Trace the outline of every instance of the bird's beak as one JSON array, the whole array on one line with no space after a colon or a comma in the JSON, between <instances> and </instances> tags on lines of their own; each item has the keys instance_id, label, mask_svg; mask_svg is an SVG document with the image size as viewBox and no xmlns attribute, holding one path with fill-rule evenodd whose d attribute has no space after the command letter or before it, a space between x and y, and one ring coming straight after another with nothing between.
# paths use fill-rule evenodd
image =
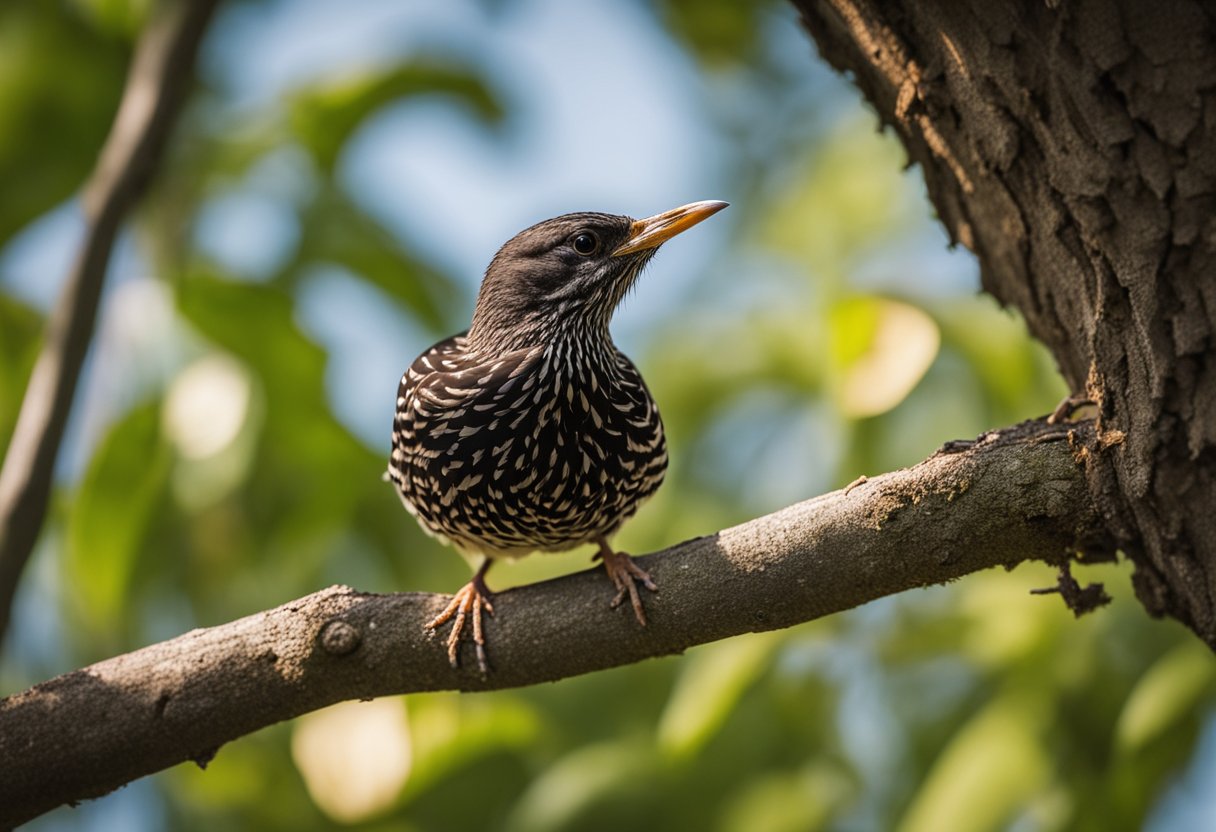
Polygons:
<instances>
[{"instance_id":1,"label":"bird's beak","mask_svg":"<svg viewBox=\"0 0 1216 832\"><path fill-rule=\"evenodd\" d=\"M651 217L635 221L630 226L629 235L625 242L613 252L613 257L656 248L667 240L727 207L728 203L720 201L700 201L669 210Z\"/></svg>"}]
</instances>

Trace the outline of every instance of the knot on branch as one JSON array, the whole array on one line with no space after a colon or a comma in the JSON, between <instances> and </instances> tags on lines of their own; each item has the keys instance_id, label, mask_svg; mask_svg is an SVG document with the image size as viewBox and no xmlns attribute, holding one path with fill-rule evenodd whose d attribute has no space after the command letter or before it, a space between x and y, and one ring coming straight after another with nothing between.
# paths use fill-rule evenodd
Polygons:
<instances>
[{"instance_id":1,"label":"knot on branch","mask_svg":"<svg viewBox=\"0 0 1216 832\"><path fill-rule=\"evenodd\" d=\"M325 622L319 633L319 642L325 651L336 656L346 655L354 651L361 643L361 634L359 630L347 622L336 619Z\"/></svg>"}]
</instances>

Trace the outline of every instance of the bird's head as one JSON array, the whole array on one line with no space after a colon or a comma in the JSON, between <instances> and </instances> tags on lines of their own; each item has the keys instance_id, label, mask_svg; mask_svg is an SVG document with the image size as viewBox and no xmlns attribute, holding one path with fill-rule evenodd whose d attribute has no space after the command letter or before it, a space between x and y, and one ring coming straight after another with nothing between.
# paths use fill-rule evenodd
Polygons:
<instances>
[{"instance_id":1,"label":"bird's head","mask_svg":"<svg viewBox=\"0 0 1216 832\"><path fill-rule=\"evenodd\" d=\"M704 201L685 205L642 220L601 213L572 213L539 223L517 234L498 251L488 268L480 290L469 334L470 344L476 348L503 350L534 346L570 332L583 337L607 336L607 327L615 308L662 243L728 206L726 202Z\"/></svg>"}]
</instances>

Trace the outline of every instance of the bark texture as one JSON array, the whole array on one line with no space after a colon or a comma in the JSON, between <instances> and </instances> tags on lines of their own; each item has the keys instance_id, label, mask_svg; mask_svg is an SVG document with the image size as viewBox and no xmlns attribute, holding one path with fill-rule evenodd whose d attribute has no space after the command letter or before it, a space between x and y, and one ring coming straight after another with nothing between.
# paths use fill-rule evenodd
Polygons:
<instances>
[{"instance_id":1,"label":"bark texture","mask_svg":"<svg viewBox=\"0 0 1216 832\"><path fill-rule=\"evenodd\" d=\"M1216 649L1216 99L1216 6L1190 0L994 3L981 0L796 0L808 28L828 62L851 75L885 122L894 127L925 176L931 198L953 238L979 255L984 289L1023 313L1033 334L1049 346L1072 389L1098 404L1098 447L1087 463L1091 488L1102 509L1110 539L1136 562L1136 593L1151 614L1175 616Z\"/></svg>"},{"instance_id":2,"label":"bark texture","mask_svg":"<svg viewBox=\"0 0 1216 832\"><path fill-rule=\"evenodd\" d=\"M646 599L650 625L641 631L627 605L609 610L612 587L600 569L497 593L486 636L494 672L482 678L467 648L464 668L450 668L442 639L426 633L423 624L445 606L446 596L415 594L373 595L338 586L228 624L204 629L60 676L0 701L0 829L23 822L63 803L99 796L139 777L189 759L204 764L228 741L273 723L343 700L443 689L480 690L528 685L639 661L738 634L786 627L908 589L945 582L985 568L1036 559L1064 565L1099 522L1078 460L1093 441L1092 427L1031 423L950 446L912 469L894 472L639 560L662 589Z\"/></svg>"}]
</instances>

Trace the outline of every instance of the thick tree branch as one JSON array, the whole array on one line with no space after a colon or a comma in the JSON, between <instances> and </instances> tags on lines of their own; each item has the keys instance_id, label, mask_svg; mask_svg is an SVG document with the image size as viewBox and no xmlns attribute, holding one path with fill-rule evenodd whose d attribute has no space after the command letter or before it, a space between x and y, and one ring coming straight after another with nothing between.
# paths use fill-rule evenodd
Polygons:
<instances>
[{"instance_id":1,"label":"thick tree branch","mask_svg":"<svg viewBox=\"0 0 1216 832\"><path fill-rule=\"evenodd\" d=\"M1148 4L1134 0L994 4L975 0L793 0L825 60L850 76L922 170L936 210L951 237L977 253L984 289L1020 310L1031 332L1051 350L1070 388L1097 403L1102 442L1089 471L1110 535L1134 561L1136 594L1151 613L1176 617L1216 650L1216 344L1216 46L1216 19L1210 3L1187 0Z\"/></svg>"},{"instance_id":2,"label":"thick tree branch","mask_svg":"<svg viewBox=\"0 0 1216 832\"><path fill-rule=\"evenodd\" d=\"M98 304L112 246L123 219L145 191L162 156L169 132L186 96L199 43L218 0L169 0L139 42L116 119L82 197L87 226L86 236L49 325L45 344L35 364L0 474L0 644L6 629L19 579L42 527L53 479L53 471L82 366L93 334Z\"/></svg>"},{"instance_id":3,"label":"thick tree branch","mask_svg":"<svg viewBox=\"0 0 1216 832\"><path fill-rule=\"evenodd\" d=\"M440 641L424 632L423 624L445 604L444 596L424 594L373 595L338 586L226 625L200 630L67 674L0 701L0 826L22 822L65 802L99 796L139 777L189 759L205 764L222 744L268 725L344 700L444 689L476 691L533 684L641 661L741 633L784 628L914 587L943 583L978 570L1036 559L1061 564L1088 541L1097 519L1080 463L1094 434L1088 425L1056 426L1034 421L966 443L954 443L912 469L890 473L642 559L662 589L647 601L651 626L641 631L627 609L609 610L610 589L599 569L498 593L488 635L494 671L484 679L468 666L451 669Z\"/></svg>"}]
</instances>

